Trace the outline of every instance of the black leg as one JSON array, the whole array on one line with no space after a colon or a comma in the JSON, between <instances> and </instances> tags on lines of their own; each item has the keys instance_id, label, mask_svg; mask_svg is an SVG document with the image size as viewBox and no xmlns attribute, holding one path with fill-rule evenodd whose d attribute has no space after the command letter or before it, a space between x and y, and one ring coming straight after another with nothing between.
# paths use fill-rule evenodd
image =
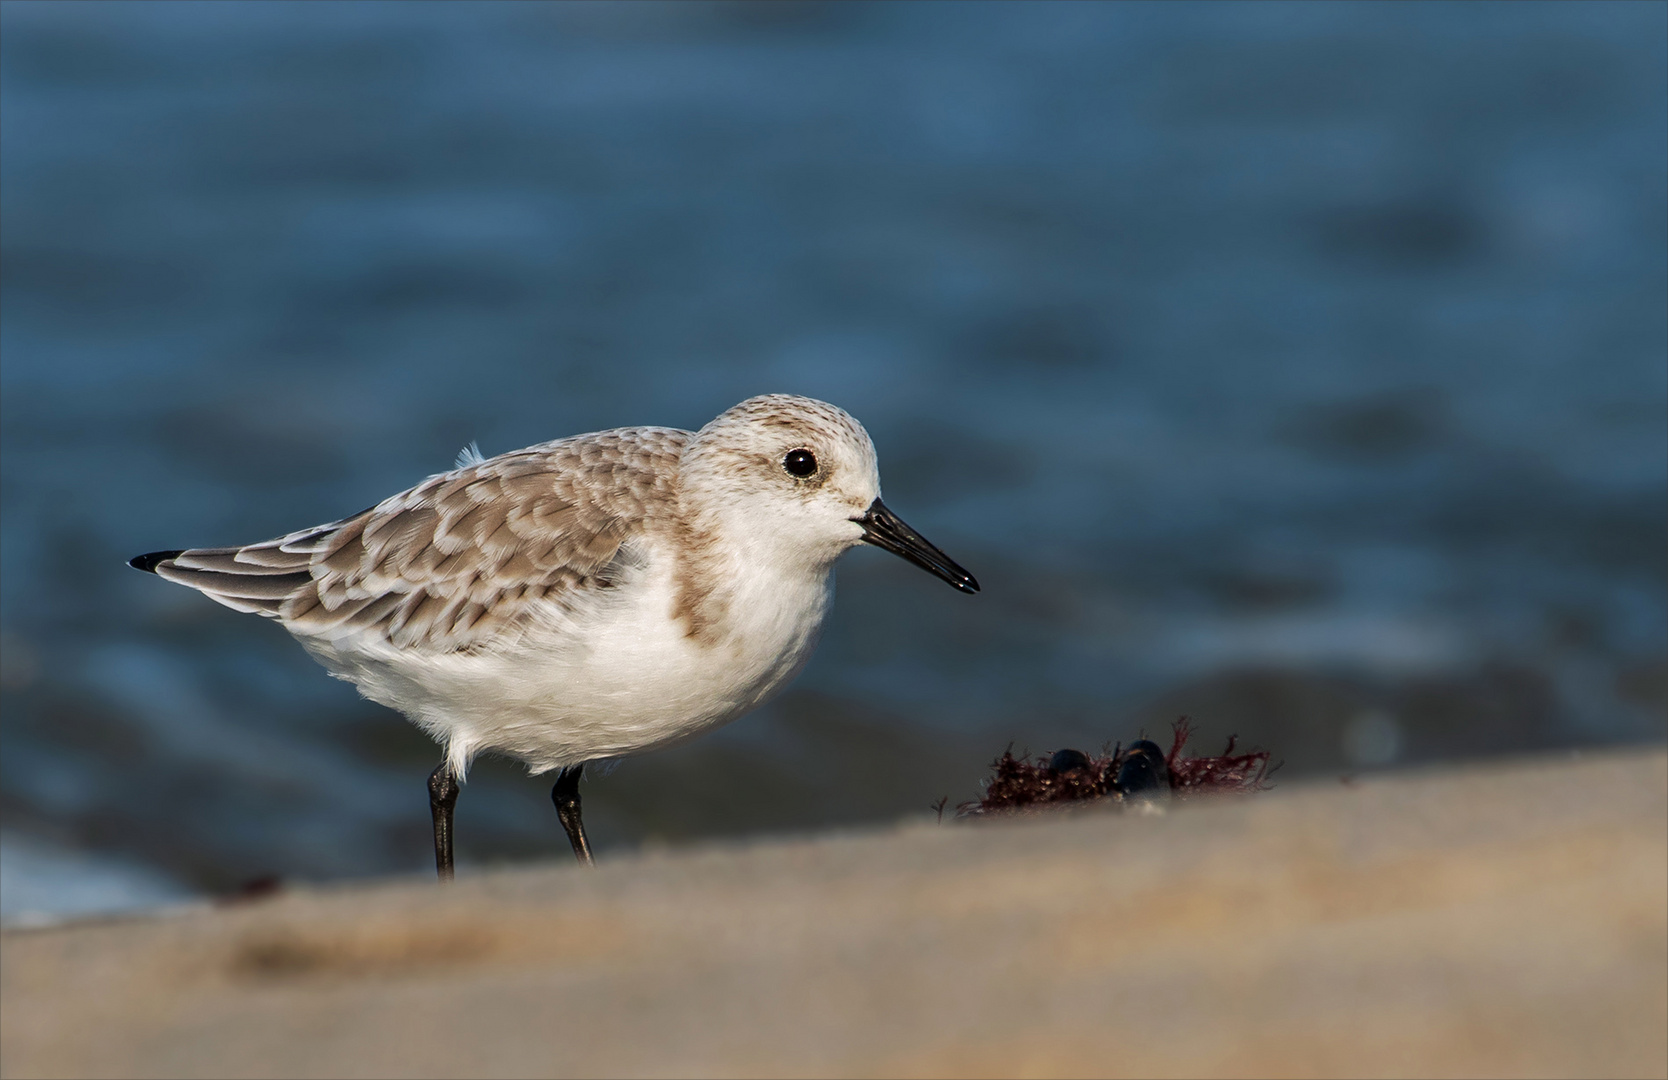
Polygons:
<instances>
[{"instance_id":1,"label":"black leg","mask_svg":"<svg viewBox=\"0 0 1668 1080\"><path fill-rule=\"evenodd\" d=\"M567 834L576 857L582 865L593 865L593 859L583 825L581 813L581 799L577 788L585 767L581 764L561 769L552 791L552 798L562 825Z\"/></svg>"},{"instance_id":2,"label":"black leg","mask_svg":"<svg viewBox=\"0 0 1668 1080\"><path fill-rule=\"evenodd\" d=\"M428 783L433 824L436 867L439 880L443 882L453 878L453 813L459 790L459 785L448 764L444 762L430 774Z\"/></svg>"}]
</instances>

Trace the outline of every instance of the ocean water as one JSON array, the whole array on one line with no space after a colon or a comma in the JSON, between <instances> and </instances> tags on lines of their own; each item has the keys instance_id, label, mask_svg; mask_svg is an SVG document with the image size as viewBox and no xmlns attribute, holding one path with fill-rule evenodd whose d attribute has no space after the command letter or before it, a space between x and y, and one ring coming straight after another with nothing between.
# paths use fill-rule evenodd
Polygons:
<instances>
[{"instance_id":1,"label":"ocean water","mask_svg":"<svg viewBox=\"0 0 1668 1080\"><path fill-rule=\"evenodd\" d=\"M715 735L586 781L587 817L600 850L885 821L973 797L993 756L1162 735L1186 712L1208 748L1231 733L1273 751L1289 778L1665 738L1668 733L1668 8L1661 4L1503 5L7 4L0 11L0 679L7 892L33 911L111 910L277 874L293 881L424 870L430 856L424 780L438 752L403 721L325 676L281 630L124 566L139 551L256 540L345 515L443 468L472 439L488 454L575 432L644 423L694 428L754 392L810 393L849 408L876 439L888 504L977 575L985 592L970 599L878 550L842 562L835 612L812 664L782 699ZM457 810L461 866L567 855L543 784L490 759L474 772Z\"/></svg>"}]
</instances>

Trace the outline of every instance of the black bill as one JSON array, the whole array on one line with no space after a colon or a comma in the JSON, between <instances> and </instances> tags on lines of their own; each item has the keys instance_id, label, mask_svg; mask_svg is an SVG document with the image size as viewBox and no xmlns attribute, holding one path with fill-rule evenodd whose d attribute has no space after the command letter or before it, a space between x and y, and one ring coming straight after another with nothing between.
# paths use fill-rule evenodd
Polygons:
<instances>
[{"instance_id":1,"label":"black bill","mask_svg":"<svg viewBox=\"0 0 1668 1080\"><path fill-rule=\"evenodd\" d=\"M865 528L864 541L891 552L934 574L965 593L977 593L980 587L973 576L900 519L877 498L862 517L853 519Z\"/></svg>"}]
</instances>

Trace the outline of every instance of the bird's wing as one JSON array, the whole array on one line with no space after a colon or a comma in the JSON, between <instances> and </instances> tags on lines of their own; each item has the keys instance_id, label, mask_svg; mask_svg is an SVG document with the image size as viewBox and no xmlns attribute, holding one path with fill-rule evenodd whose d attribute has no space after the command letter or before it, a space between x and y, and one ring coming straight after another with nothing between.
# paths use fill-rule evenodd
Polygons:
<instances>
[{"instance_id":1,"label":"bird's wing","mask_svg":"<svg viewBox=\"0 0 1668 1080\"><path fill-rule=\"evenodd\" d=\"M351 518L248 546L186 550L152 562L146 567L235 609L278 618L297 636L331 640L370 634L397 648L442 653L494 648L517 639L536 606L553 604L568 610L617 584L632 562L629 540L643 531L644 522L674 500L677 462L689 433L661 428L631 428L558 440L442 473Z\"/></svg>"}]
</instances>

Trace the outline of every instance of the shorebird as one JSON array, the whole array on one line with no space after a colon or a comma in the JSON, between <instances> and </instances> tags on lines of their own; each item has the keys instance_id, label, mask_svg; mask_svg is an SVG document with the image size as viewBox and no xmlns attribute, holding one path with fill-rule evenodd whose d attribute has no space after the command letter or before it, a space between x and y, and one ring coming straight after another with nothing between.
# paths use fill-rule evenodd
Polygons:
<instances>
[{"instance_id":1,"label":"shorebird","mask_svg":"<svg viewBox=\"0 0 1668 1080\"><path fill-rule=\"evenodd\" d=\"M227 607L275 619L334 675L355 684L363 696L397 710L443 745L443 757L428 780L437 873L443 881L453 876L453 810L473 756L490 751L520 759L534 775L556 771L552 801L578 861L592 863L578 787L586 764L671 746L733 720L770 698L804 666L831 603L834 562L845 550L864 542L898 554L970 595L979 589L974 577L907 525L881 502L876 450L862 425L836 406L803 397L768 394L739 403L696 432L658 427L631 427L573 436L484 459L467 451L456 466L345 519L245 546L159 551L135 557L129 565L194 588Z\"/></svg>"}]
</instances>

